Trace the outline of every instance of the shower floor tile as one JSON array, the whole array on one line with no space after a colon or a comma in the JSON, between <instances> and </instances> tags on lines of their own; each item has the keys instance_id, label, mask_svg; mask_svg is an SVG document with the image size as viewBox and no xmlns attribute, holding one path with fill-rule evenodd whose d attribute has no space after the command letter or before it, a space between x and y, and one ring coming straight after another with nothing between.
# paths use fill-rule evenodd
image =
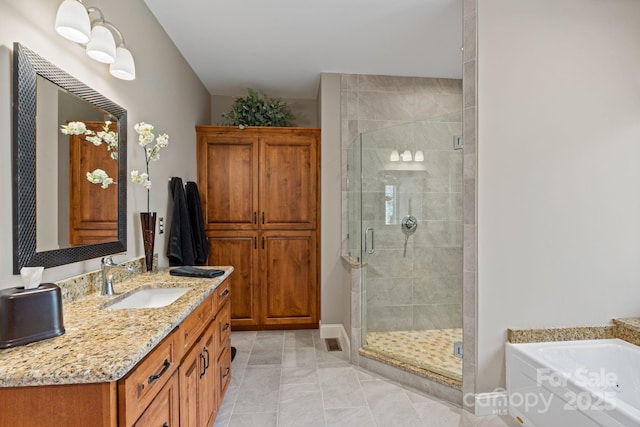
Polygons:
<instances>
[{"instance_id":1,"label":"shower floor tile","mask_svg":"<svg viewBox=\"0 0 640 427\"><path fill-rule=\"evenodd\" d=\"M462 380L462 359L453 356L454 342L462 340L462 328L455 329L422 330L406 331L374 332L367 333L365 348L380 354L445 376L457 380Z\"/></svg>"}]
</instances>

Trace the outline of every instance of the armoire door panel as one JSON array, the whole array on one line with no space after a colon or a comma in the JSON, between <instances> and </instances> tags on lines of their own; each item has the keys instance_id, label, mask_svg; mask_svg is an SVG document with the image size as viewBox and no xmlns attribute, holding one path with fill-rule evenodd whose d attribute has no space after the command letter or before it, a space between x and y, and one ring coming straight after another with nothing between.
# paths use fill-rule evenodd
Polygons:
<instances>
[{"instance_id":1,"label":"armoire door panel","mask_svg":"<svg viewBox=\"0 0 640 427\"><path fill-rule=\"evenodd\" d=\"M207 173L206 180L206 189L202 190L206 198L206 202L204 207L205 225L208 229L226 229L235 228L239 229L256 228L257 224L258 176L258 149L256 141L240 141L232 139L216 138L209 138L206 144L205 160Z\"/></svg>"},{"instance_id":2,"label":"armoire door panel","mask_svg":"<svg viewBox=\"0 0 640 427\"><path fill-rule=\"evenodd\" d=\"M58 244L62 247L117 241L117 216L118 210L117 185L111 185L103 189L101 185L90 183L86 177L87 172L93 171L98 168L104 170L110 177L117 179L118 160L112 158L105 145L96 146L87 140L85 135L70 135L69 140L69 204L68 210L69 220L69 230L68 241L62 240L65 236L59 236ZM104 122L87 121L85 124L89 130L96 132L103 131ZM117 132L117 124L110 124L110 131Z\"/></svg>"},{"instance_id":3,"label":"armoire door panel","mask_svg":"<svg viewBox=\"0 0 640 427\"><path fill-rule=\"evenodd\" d=\"M263 233L264 245L261 256L263 299L263 305L264 309L263 320L265 324L288 324L317 322L317 302L316 295L317 289L315 232L280 232L272 231Z\"/></svg>"},{"instance_id":4,"label":"armoire door panel","mask_svg":"<svg viewBox=\"0 0 640 427\"><path fill-rule=\"evenodd\" d=\"M261 138L261 170L260 191L261 229L316 229L317 205L316 201L317 189L317 142L315 137L285 136L270 136Z\"/></svg>"}]
</instances>

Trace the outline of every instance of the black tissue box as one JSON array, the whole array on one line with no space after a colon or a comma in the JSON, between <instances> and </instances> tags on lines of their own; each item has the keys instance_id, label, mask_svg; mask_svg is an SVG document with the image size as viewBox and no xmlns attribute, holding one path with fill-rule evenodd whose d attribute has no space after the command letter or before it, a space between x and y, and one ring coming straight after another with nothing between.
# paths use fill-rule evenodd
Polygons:
<instances>
[{"instance_id":1,"label":"black tissue box","mask_svg":"<svg viewBox=\"0 0 640 427\"><path fill-rule=\"evenodd\" d=\"M64 334L62 301L60 288L53 283L45 283L34 289L24 289L24 287L17 287L0 290L0 349L18 346L58 336Z\"/></svg>"}]
</instances>

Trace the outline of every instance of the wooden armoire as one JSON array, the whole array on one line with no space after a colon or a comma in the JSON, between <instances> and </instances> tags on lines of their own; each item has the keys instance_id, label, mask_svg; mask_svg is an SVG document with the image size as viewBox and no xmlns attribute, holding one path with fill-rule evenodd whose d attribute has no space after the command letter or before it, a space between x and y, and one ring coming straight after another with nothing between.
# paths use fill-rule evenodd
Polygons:
<instances>
[{"instance_id":1,"label":"wooden armoire","mask_svg":"<svg viewBox=\"0 0 640 427\"><path fill-rule=\"evenodd\" d=\"M230 277L232 326L234 330L317 328L320 314L319 259L320 192L319 187L319 154L320 130L315 128L284 128L197 126L197 162L198 184L202 200L205 228L209 244L209 265L231 265L236 269Z\"/></svg>"}]
</instances>

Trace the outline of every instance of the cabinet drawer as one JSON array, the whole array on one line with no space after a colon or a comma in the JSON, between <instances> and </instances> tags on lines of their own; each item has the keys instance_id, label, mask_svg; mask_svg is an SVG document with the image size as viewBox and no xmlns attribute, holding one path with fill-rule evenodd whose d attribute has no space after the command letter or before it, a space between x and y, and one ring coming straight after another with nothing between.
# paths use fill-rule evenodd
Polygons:
<instances>
[{"instance_id":1,"label":"cabinet drawer","mask_svg":"<svg viewBox=\"0 0 640 427\"><path fill-rule=\"evenodd\" d=\"M222 308L226 302L230 300L229 280L225 280L222 284L217 287L214 293L215 295L214 310L216 312Z\"/></svg>"},{"instance_id":2,"label":"cabinet drawer","mask_svg":"<svg viewBox=\"0 0 640 427\"><path fill-rule=\"evenodd\" d=\"M230 338L231 327L230 304L226 304L220 311L217 316L218 332L219 343L218 347L219 351L222 351Z\"/></svg>"},{"instance_id":3,"label":"cabinet drawer","mask_svg":"<svg viewBox=\"0 0 640 427\"><path fill-rule=\"evenodd\" d=\"M214 312L213 309L214 295L212 294L184 320L178 329L178 331L180 338L180 346L183 353L184 354L190 349L204 330L207 324L212 320Z\"/></svg>"},{"instance_id":4,"label":"cabinet drawer","mask_svg":"<svg viewBox=\"0 0 640 427\"><path fill-rule=\"evenodd\" d=\"M153 400L149 406L135 424L134 427L179 427L179 385L178 374L174 373L172 377Z\"/></svg>"},{"instance_id":5,"label":"cabinet drawer","mask_svg":"<svg viewBox=\"0 0 640 427\"><path fill-rule=\"evenodd\" d=\"M131 426L167 382L179 365L181 353L176 344L177 332L173 332L162 342L122 379L118 381L119 399L119 415L120 425Z\"/></svg>"},{"instance_id":6,"label":"cabinet drawer","mask_svg":"<svg viewBox=\"0 0 640 427\"><path fill-rule=\"evenodd\" d=\"M230 346L231 348L230 340L225 343L224 349L218 361L219 371L220 385L219 392L220 400L221 402L231 379L231 372L232 368Z\"/></svg>"}]
</instances>

